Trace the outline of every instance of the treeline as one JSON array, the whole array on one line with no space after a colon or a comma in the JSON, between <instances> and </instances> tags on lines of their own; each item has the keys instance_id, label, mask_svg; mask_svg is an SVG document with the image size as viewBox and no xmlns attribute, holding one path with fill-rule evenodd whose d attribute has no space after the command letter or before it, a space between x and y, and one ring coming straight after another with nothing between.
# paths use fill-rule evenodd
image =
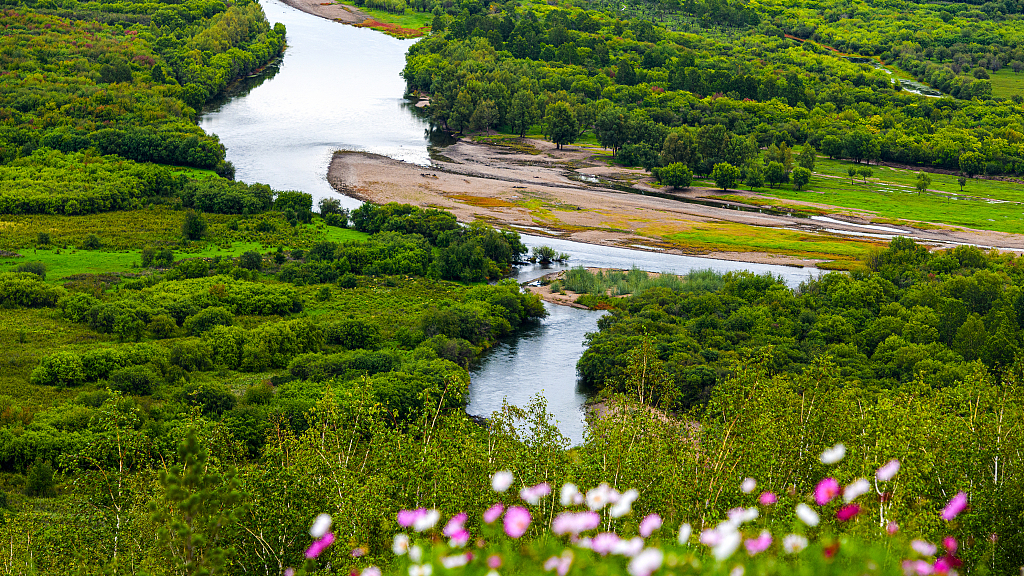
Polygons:
<instances>
[{"instance_id":1,"label":"treeline","mask_svg":"<svg viewBox=\"0 0 1024 576\"><path fill-rule=\"evenodd\" d=\"M465 10L456 15L436 14L433 35L411 47L403 73L409 90L431 94L430 117L435 124L456 132L500 128L522 134L537 127L557 144L572 143L585 132L597 129L596 120L613 109L636 117L636 123L659 125L658 132L635 135L629 143L643 142L660 152L667 130L720 125L737 137L753 137L758 146L810 144L820 151L830 137L846 143L854 133L857 141L838 149L839 156L870 161L882 160L959 169L961 156L970 153L982 156L981 173L1024 173L1024 143L1017 137L1022 109L1018 102L990 98L990 80L973 78L964 99L929 99L906 93L888 75L866 64L851 63L812 43L795 41L763 26L712 37L671 31L642 20L623 21L598 12L528 9L490 16Z\"/></svg>"},{"instance_id":2,"label":"treeline","mask_svg":"<svg viewBox=\"0 0 1024 576\"><path fill-rule=\"evenodd\" d=\"M887 249L871 256L867 267L849 274L831 273L805 283L792 292L777 278L744 274L726 274L718 291L653 289L614 303L614 313L603 318L578 366L583 383L594 389L627 391L631 375L630 362L641 352L662 367L664 379L653 385L647 401L673 411L704 405L718 383L730 377L731 367L744 358L759 356L770 360L771 369L780 373L801 374L826 357L836 364L845 384L864 391L902 390L923 379L934 387L953 386L981 368L998 380L1016 369L1024 327L1021 263L1013 256L983 253L976 248L963 246L935 254L907 239L896 238Z\"/></svg>"}]
</instances>

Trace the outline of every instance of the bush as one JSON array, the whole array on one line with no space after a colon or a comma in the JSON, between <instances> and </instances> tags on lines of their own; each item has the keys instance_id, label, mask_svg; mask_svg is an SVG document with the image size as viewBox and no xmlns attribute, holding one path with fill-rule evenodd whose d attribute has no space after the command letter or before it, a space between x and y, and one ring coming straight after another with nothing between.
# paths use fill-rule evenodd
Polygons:
<instances>
[{"instance_id":1,"label":"bush","mask_svg":"<svg viewBox=\"0 0 1024 576\"><path fill-rule=\"evenodd\" d=\"M147 246L142 249L140 256L140 265L144 268L148 268L152 266L155 258L157 254L157 249L151 246Z\"/></svg>"},{"instance_id":2,"label":"bush","mask_svg":"<svg viewBox=\"0 0 1024 576\"><path fill-rule=\"evenodd\" d=\"M233 315L227 308L219 307L210 307L203 310L194 315L188 317L182 325L189 335L198 335L216 326L229 326L233 324Z\"/></svg>"},{"instance_id":3,"label":"bush","mask_svg":"<svg viewBox=\"0 0 1024 576\"><path fill-rule=\"evenodd\" d=\"M213 366L211 349L202 342L195 340L187 340L175 343L170 352L170 362L188 372L210 370Z\"/></svg>"},{"instance_id":4,"label":"bush","mask_svg":"<svg viewBox=\"0 0 1024 576\"><path fill-rule=\"evenodd\" d=\"M0 273L0 307L6 308L21 307L52 307L66 294L62 287L46 285L38 275L24 272Z\"/></svg>"},{"instance_id":5,"label":"bush","mask_svg":"<svg viewBox=\"0 0 1024 576\"><path fill-rule=\"evenodd\" d=\"M34 261L30 262L26 262L17 266L14 270L16 272L33 274L37 276L42 280L45 280L46 276L46 265L40 261Z\"/></svg>"},{"instance_id":6,"label":"bush","mask_svg":"<svg viewBox=\"0 0 1024 576\"><path fill-rule=\"evenodd\" d=\"M338 278L338 287L349 289L357 287L357 276L351 273L347 273Z\"/></svg>"},{"instance_id":7,"label":"bush","mask_svg":"<svg viewBox=\"0 0 1024 576\"><path fill-rule=\"evenodd\" d=\"M235 406L237 399L225 386L209 383L187 385L178 395L179 400L189 405L200 407L202 412L206 416L219 415Z\"/></svg>"},{"instance_id":8,"label":"bush","mask_svg":"<svg viewBox=\"0 0 1024 576\"><path fill-rule=\"evenodd\" d=\"M686 188L691 185L693 174L689 167L682 163L676 162L657 170L656 175L662 183L673 188Z\"/></svg>"},{"instance_id":9,"label":"bush","mask_svg":"<svg viewBox=\"0 0 1024 576\"><path fill-rule=\"evenodd\" d=\"M27 496L42 497L52 497L56 495L54 487L54 473L51 463L44 461L36 461L28 470L24 492Z\"/></svg>"},{"instance_id":10,"label":"bush","mask_svg":"<svg viewBox=\"0 0 1024 576\"><path fill-rule=\"evenodd\" d=\"M185 217L181 229L183 237L187 240L193 241L201 239L207 229L207 222L202 215L191 209L186 211Z\"/></svg>"},{"instance_id":11,"label":"bush","mask_svg":"<svg viewBox=\"0 0 1024 576\"><path fill-rule=\"evenodd\" d=\"M150 395L157 380L157 375L147 366L132 366L112 371L109 377L110 383L112 388L126 394L139 395L141 396Z\"/></svg>"},{"instance_id":12,"label":"bush","mask_svg":"<svg viewBox=\"0 0 1024 576\"><path fill-rule=\"evenodd\" d=\"M260 253L254 250L250 250L242 254L239 259L239 267L249 270L258 270L262 269L262 257Z\"/></svg>"},{"instance_id":13,"label":"bush","mask_svg":"<svg viewBox=\"0 0 1024 576\"><path fill-rule=\"evenodd\" d=\"M89 234L85 239L82 244L81 248L88 250L96 250L101 248L101 244L100 240L97 235L93 234Z\"/></svg>"},{"instance_id":14,"label":"bush","mask_svg":"<svg viewBox=\"0 0 1024 576\"><path fill-rule=\"evenodd\" d=\"M157 252L153 260L153 266L161 268L168 268L173 264L174 258L173 250L169 248L164 248Z\"/></svg>"},{"instance_id":15,"label":"bush","mask_svg":"<svg viewBox=\"0 0 1024 576\"><path fill-rule=\"evenodd\" d=\"M172 337L177 327L177 325L173 318L165 314L161 314L152 318L149 324L148 329L155 339L164 339Z\"/></svg>"},{"instance_id":16,"label":"bush","mask_svg":"<svg viewBox=\"0 0 1024 576\"><path fill-rule=\"evenodd\" d=\"M37 240L36 242L38 246L46 246L50 245L51 241L51 235L46 232L37 232Z\"/></svg>"},{"instance_id":17,"label":"bush","mask_svg":"<svg viewBox=\"0 0 1024 576\"><path fill-rule=\"evenodd\" d=\"M86 374L83 360L79 355L72 352L58 352L43 358L38 367L33 370L30 377L30 382L35 385L66 386L75 386L84 382Z\"/></svg>"}]
</instances>

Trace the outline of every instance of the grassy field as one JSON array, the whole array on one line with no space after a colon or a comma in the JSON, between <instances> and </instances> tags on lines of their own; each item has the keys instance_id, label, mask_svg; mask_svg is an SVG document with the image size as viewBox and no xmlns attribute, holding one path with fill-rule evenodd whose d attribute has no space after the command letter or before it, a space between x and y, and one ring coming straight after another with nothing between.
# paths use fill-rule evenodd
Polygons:
<instances>
[{"instance_id":1,"label":"grassy field","mask_svg":"<svg viewBox=\"0 0 1024 576\"><path fill-rule=\"evenodd\" d=\"M1007 67L1002 69L998 72L990 73L990 79L992 86L992 95L995 97L1009 98L1015 95L1024 95L1024 74L1013 73L1013 70Z\"/></svg>"},{"instance_id":2,"label":"grassy field","mask_svg":"<svg viewBox=\"0 0 1024 576\"><path fill-rule=\"evenodd\" d=\"M715 251L760 251L804 257L829 259L836 258L852 260L861 258L873 248L881 245L874 242L842 239L827 235L806 233L788 229L756 227L735 223L703 223L695 225L688 230L664 235L666 239L683 247L702 252Z\"/></svg>"}]
</instances>

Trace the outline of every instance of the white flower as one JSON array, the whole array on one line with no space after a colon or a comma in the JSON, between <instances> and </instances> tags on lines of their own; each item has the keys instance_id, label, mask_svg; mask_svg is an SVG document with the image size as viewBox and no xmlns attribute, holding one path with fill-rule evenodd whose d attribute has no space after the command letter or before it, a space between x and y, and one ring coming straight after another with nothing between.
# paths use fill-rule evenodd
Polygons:
<instances>
[{"instance_id":1,"label":"white flower","mask_svg":"<svg viewBox=\"0 0 1024 576\"><path fill-rule=\"evenodd\" d=\"M712 548L712 553L718 561L723 561L727 559L737 550L742 540L742 535L736 531L730 531L726 532L719 532L721 537L717 545Z\"/></svg>"},{"instance_id":2,"label":"white flower","mask_svg":"<svg viewBox=\"0 0 1024 576\"><path fill-rule=\"evenodd\" d=\"M609 510L609 515L613 518L618 518L630 513L632 503L635 501L639 494L635 489L631 489L620 495L617 502L615 502Z\"/></svg>"},{"instance_id":3,"label":"white flower","mask_svg":"<svg viewBox=\"0 0 1024 576\"><path fill-rule=\"evenodd\" d=\"M461 554L441 557L440 561L446 569L452 569L458 567L464 566L470 562L470 555L466 553Z\"/></svg>"},{"instance_id":4,"label":"white flower","mask_svg":"<svg viewBox=\"0 0 1024 576\"><path fill-rule=\"evenodd\" d=\"M824 464L834 464L840 461L845 456L846 450L845 446L840 442L831 448L825 450L820 457L820 461Z\"/></svg>"},{"instance_id":5,"label":"white flower","mask_svg":"<svg viewBox=\"0 0 1024 576\"><path fill-rule=\"evenodd\" d=\"M644 542L642 538L638 537L627 540L619 540L613 545L611 553L628 557L636 557L644 548Z\"/></svg>"},{"instance_id":6,"label":"white flower","mask_svg":"<svg viewBox=\"0 0 1024 576\"><path fill-rule=\"evenodd\" d=\"M487 572L485 576L500 576L500 573L495 570L492 569Z\"/></svg>"},{"instance_id":7,"label":"white flower","mask_svg":"<svg viewBox=\"0 0 1024 576\"><path fill-rule=\"evenodd\" d=\"M680 544L687 545L692 533L692 526L688 523L683 523L680 527L678 535L678 541Z\"/></svg>"},{"instance_id":8,"label":"white flower","mask_svg":"<svg viewBox=\"0 0 1024 576\"><path fill-rule=\"evenodd\" d=\"M562 486L560 493L560 502L562 506L569 506L580 503L576 500L582 500L582 496L579 491L577 486L572 483L567 483Z\"/></svg>"},{"instance_id":9,"label":"white flower","mask_svg":"<svg viewBox=\"0 0 1024 576\"><path fill-rule=\"evenodd\" d=\"M314 539L318 539L324 536L330 528L332 524L332 517L328 514L324 513L317 516L309 531L310 534Z\"/></svg>"},{"instance_id":10,"label":"white flower","mask_svg":"<svg viewBox=\"0 0 1024 576\"><path fill-rule=\"evenodd\" d=\"M381 576L382 574L381 570L376 566L371 565L364 569L360 572L360 576Z\"/></svg>"},{"instance_id":11,"label":"white flower","mask_svg":"<svg viewBox=\"0 0 1024 576\"><path fill-rule=\"evenodd\" d=\"M850 503L857 498L870 491L870 484L866 479L862 478L856 480L844 488L843 496L846 503Z\"/></svg>"},{"instance_id":12,"label":"white flower","mask_svg":"<svg viewBox=\"0 0 1024 576\"><path fill-rule=\"evenodd\" d=\"M506 491L511 485L514 479L512 472L508 471L499 471L492 476L491 481L492 489L497 492L502 493Z\"/></svg>"},{"instance_id":13,"label":"white flower","mask_svg":"<svg viewBox=\"0 0 1024 576\"><path fill-rule=\"evenodd\" d=\"M392 548L393 553L397 555L403 555L409 551L410 540L409 536L403 533L399 533L394 536Z\"/></svg>"},{"instance_id":14,"label":"white flower","mask_svg":"<svg viewBox=\"0 0 1024 576\"><path fill-rule=\"evenodd\" d=\"M421 561L423 556L423 549L418 545L413 545L409 551L409 556L412 561L417 563Z\"/></svg>"},{"instance_id":15,"label":"white flower","mask_svg":"<svg viewBox=\"0 0 1024 576\"><path fill-rule=\"evenodd\" d=\"M748 494L752 492L756 487L757 483L755 479L748 477L743 480L741 484L741 490L744 494Z\"/></svg>"},{"instance_id":16,"label":"white flower","mask_svg":"<svg viewBox=\"0 0 1024 576\"><path fill-rule=\"evenodd\" d=\"M440 512L435 509L430 509L415 518L412 528L418 533L431 528L440 520Z\"/></svg>"},{"instance_id":17,"label":"white flower","mask_svg":"<svg viewBox=\"0 0 1024 576\"><path fill-rule=\"evenodd\" d=\"M598 511L604 508L609 502L611 488L605 483L603 483L598 486L588 491L586 495L586 502L589 508L594 511Z\"/></svg>"},{"instance_id":18,"label":"white flower","mask_svg":"<svg viewBox=\"0 0 1024 576\"><path fill-rule=\"evenodd\" d=\"M795 512L799 519L806 524L811 527L815 526L819 523L820 519L818 514L806 504L801 503L796 506Z\"/></svg>"},{"instance_id":19,"label":"white flower","mask_svg":"<svg viewBox=\"0 0 1024 576\"><path fill-rule=\"evenodd\" d=\"M409 566L408 570L409 576L431 576L433 571L432 565L428 564L414 564Z\"/></svg>"},{"instance_id":20,"label":"white flower","mask_svg":"<svg viewBox=\"0 0 1024 576\"><path fill-rule=\"evenodd\" d=\"M741 524L755 520L759 517L759 510L755 507L746 508L740 507L729 510L727 514L729 519L729 522L737 524Z\"/></svg>"},{"instance_id":21,"label":"white flower","mask_svg":"<svg viewBox=\"0 0 1024 576\"><path fill-rule=\"evenodd\" d=\"M916 539L911 542L911 548L923 556L932 556L936 553L937 549L935 545L926 541Z\"/></svg>"},{"instance_id":22,"label":"white flower","mask_svg":"<svg viewBox=\"0 0 1024 576\"><path fill-rule=\"evenodd\" d=\"M730 572L729 576L743 576L745 573L745 569L743 565L736 565Z\"/></svg>"},{"instance_id":23,"label":"white flower","mask_svg":"<svg viewBox=\"0 0 1024 576\"><path fill-rule=\"evenodd\" d=\"M627 569L632 576L648 576L661 567L664 556L662 550L655 548L647 548L635 556L630 562Z\"/></svg>"},{"instance_id":24,"label":"white flower","mask_svg":"<svg viewBox=\"0 0 1024 576\"><path fill-rule=\"evenodd\" d=\"M808 539L803 536L795 534L789 534L783 538L782 546L784 551L788 554L792 554L800 552L808 546Z\"/></svg>"},{"instance_id":25,"label":"white flower","mask_svg":"<svg viewBox=\"0 0 1024 576\"><path fill-rule=\"evenodd\" d=\"M900 469L900 461L896 459L892 459L876 471L876 479L880 481L888 481L892 479Z\"/></svg>"}]
</instances>

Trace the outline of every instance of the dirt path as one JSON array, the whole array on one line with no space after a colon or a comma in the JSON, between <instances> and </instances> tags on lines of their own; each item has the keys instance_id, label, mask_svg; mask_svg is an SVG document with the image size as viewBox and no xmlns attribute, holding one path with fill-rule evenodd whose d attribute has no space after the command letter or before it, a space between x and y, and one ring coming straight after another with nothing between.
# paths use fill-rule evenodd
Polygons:
<instances>
[{"instance_id":1,"label":"dirt path","mask_svg":"<svg viewBox=\"0 0 1024 576\"><path fill-rule=\"evenodd\" d=\"M348 24L358 24L370 18L369 15L351 6L329 2L322 2L319 0L281 0L286 4L304 12L328 19Z\"/></svg>"},{"instance_id":2,"label":"dirt path","mask_svg":"<svg viewBox=\"0 0 1024 576\"><path fill-rule=\"evenodd\" d=\"M711 256L731 260L812 267L822 259L774 253L769 250L749 251L707 251L670 240L667 236L701 227L723 234L731 234L730 224L764 227L883 244L893 235L907 236L936 247L971 244L1024 252L1024 236L944 226L940 229L925 230L899 225L872 226L869 213L839 208L822 203L792 202L829 210L828 220L807 218L781 210L763 210L738 202L716 201L709 196L721 195L723 191L699 188L677 191L658 188L644 171L609 166L598 150L573 146L558 150L546 141L512 139L505 145L487 145L463 140L436 153L429 168L366 153L336 152L329 169L328 180L338 191L375 203L400 202L451 210L461 222L479 220L531 234L549 235L576 241L622 247ZM747 192L729 191L729 195L757 197Z\"/></svg>"}]
</instances>

